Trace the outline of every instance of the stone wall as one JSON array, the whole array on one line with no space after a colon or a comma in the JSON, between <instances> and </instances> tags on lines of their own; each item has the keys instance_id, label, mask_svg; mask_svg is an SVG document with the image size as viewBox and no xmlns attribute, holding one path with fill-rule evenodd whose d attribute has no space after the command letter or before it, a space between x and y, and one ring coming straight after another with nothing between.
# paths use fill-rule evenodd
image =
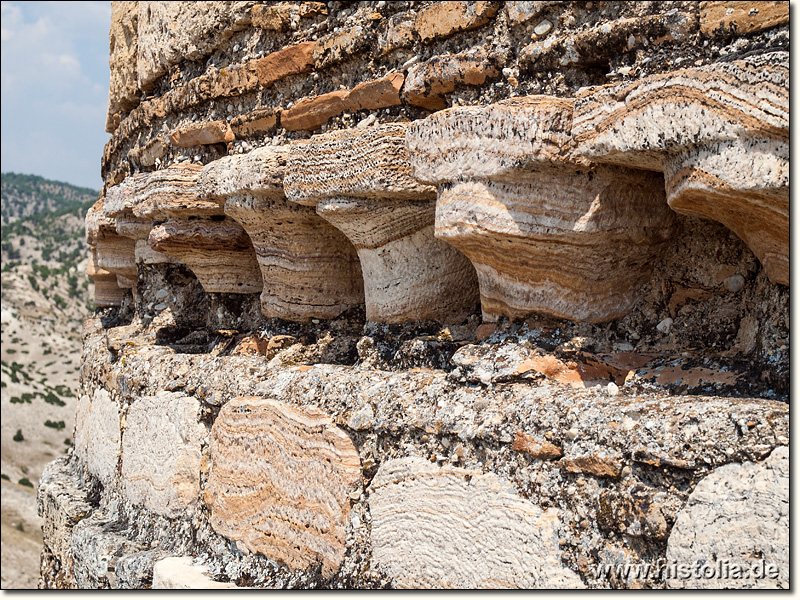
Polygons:
<instances>
[{"instance_id":1,"label":"stone wall","mask_svg":"<svg viewBox=\"0 0 800 600\"><path fill-rule=\"evenodd\" d=\"M41 586L110 588L273 587L784 587L788 587L789 300L788 89L788 2L298 2L112 2L111 83L101 197L86 217L98 309L86 322L74 451L49 466L39 485L39 510L45 520ZM698 565L725 563L725 577L709 578ZM734 564L762 576L730 575ZM650 574L625 569L625 565L652 565Z\"/></svg>"}]
</instances>

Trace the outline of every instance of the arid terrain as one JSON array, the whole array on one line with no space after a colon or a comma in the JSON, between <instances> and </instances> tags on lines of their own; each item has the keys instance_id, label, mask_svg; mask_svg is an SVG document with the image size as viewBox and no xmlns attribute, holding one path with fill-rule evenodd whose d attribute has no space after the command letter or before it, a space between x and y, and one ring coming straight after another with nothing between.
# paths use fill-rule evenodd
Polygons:
<instances>
[{"instance_id":1,"label":"arid terrain","mask_svg":"<svg viewBox=\"0 0 800 600\"><path fill-rule=\"evenodd\" d=\"M85 277L86 253L82 241L84 204L95 196L93 191L31 176L2 174L2 305L0 321L2 338L2 422L1 431L2 455L0 461L2 476L2 589L35 588L38 580L42 533L35 500L36 487L44 466L71 447L81 350L80 326L83 318L88 314L91 282Z\"/></svg>"}]
</instances>

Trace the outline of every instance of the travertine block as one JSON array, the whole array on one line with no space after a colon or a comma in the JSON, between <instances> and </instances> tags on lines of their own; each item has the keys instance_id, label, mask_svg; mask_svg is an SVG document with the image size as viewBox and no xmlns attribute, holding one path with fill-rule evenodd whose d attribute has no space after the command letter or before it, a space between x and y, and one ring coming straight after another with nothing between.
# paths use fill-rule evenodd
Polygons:
<instances>
[{"instance_id":1,"label":"travertine block","mask_svg":"<svg viewBox=\"0 0 800 600\"><path fill-rule=\"evenodd\" d=\"M116 217L127 215L146 220L171 218L204 217L222 216L224 212L219 203L201 199L197 197L196 181L202 170L202 165L181 163L172 165L165 169L135 175L127 178L117 185L107 189L104 210L106 215Z\"/></svg>"},{"instance_id":2,"label":"travertine block","mask_svg":"<svg viewBox=\"0 0 800 600\"><path fill-rule=\"evenodd\" d=\"M238 589L235 584L215 581L200 565L196 565L191 557L168 557L156 562L153 567L152 590L198 590L221 589Z\"/></svg>"},{"instance_id":3,"label":"travertine block","mask_svg":"<svg viewBox=\"0 0 800 600\"><path fill-rule=\"evenodd\" d=\"M730 571L733 565L743 567L738 577L708 578L694 568L689 578L667 578L667 587L719 589L726 588L789 588L789 446L775 448L768 458L761 463L728 464L718 468L698 483L676 521L669 538L666 556L668 564L717 567L720 562L726 563ZM762 577L755 576L749 569L761 563Z\"/></svg>"},{"instance_id":4,"label":"travertine block","mask_svg":"<svg viewBox=\"0 0 800 600\"><path fill-rule=\"evenodd\" d=\"M358 452L345 432L332 424L331 418L317 409L300 410L284 403L260 398L236 398L224 405L212 428L211 447L211 472L206 489L206 501L211 509L211 524L218 533L293 569L303 569L321 563L323 577L331 576L339 567L344 557L345 532L350 510L349 495L360 487L361 467Z\"/></svg>"},{"instance_id":5,"label":"travertine block","mask_svg":"<svg viewBox=\"0 0 800 600\"><path fill-rule=\"evenodd\" d=\"M137 74L138 24L138 1L116 1L111 3L111 23L109 33L110 54L109 58L110 74L108 113L106 124L106 132L113 133L118 122L114 117L120 113L133 109L139 101Z\"/></svg>"},{"instance_id":6,"label":"travertine block","mask_svg":"<svg viewBox=\"0 0 800 600\"><path fill-rule=\"evenodd\" d=\"M396 586L405 588L584 588L577 574L562 566L557 529L559 518L557 508L545 511L517 494L510 483L493 474L451 467L439 467L419 457L392 459L381 466L370 487L369 504L372 517L372 538L373 558L393 579Z\"/></svg>"},{"instance_id":7,"label":"travertine block","mask_svg":"<svg viewBox=\"0 0 800 600\"><path fill-rule=\"evenodd\" d=\"M237 222L228 218L217 220L196 218L194 219L171 219L153 228L148 241L153 250L171 255L178 259L191 269L207 293L232 293L243 294L261 292L262 282L254 249L247 234Z\"/></svg>"},{"instance_id":8,"label":"travertine block","mask_svg":"<svg viewBox=\"0 0 800 600\"><path fill-rule=\"evenodd\" d=\"M473 262L478 274L484 318L493 321L501 314L517 318L533 312L580 321L601 322L622 317L634 306L641 284L650 276L652 265L673 233L674 217L666 203L659 175L620 168L596 167L570 153L569 139L572 117L572 102L540 95L505 101L485 107L459 107L440 112L411 125L406 136L414 177L440 186L436 212L436 236L461 250Z\"/></svg>"},{"instance_id":9,"label":"travertine block","mask_svg":"<svg viewBox=\"0 0 800 600\"><path fill-rule=\"evenodd\" d=\"M594 160L661 171L665 174L668 203L673 209L684 214L717 220L731 229L753 250L773 282L789 285L789 87L788 52L770 52L732 61L650 77L633 83L608 86L584 93L577 100L574 134L580 152Z\"/></svg>"},{"instance_id":10,"label":"travertine block","mask_svg":"<svg viewBox=\"0 0 800 600\"><path fill-rule=\"evenodd\" d=\"M108 217L104 211L104 200L100 198L88 211L85 219L86 241L94 250L95 276L104 277L96 269L98 268L109 272L126 281L135 281L137 277L137 272L135 260L134 242L128 238L118 235L116 231L116 220ZM125 283L120 287L134 287Z\"/></svg>"},{"instance_id":11,"label":"travertine block","mask_svg":"<svg viewBox=\"0 0 800 600\"><path fill-rule=\"evenodd\" d=\"M154 396L141 397L131 405L126 420L126 427L122 440L122 479L128 500L159 514L172 518L196 504L200 490L201 445L206 433L205 427L198 422L199 403L196 399L180 393L161 392Z\"/></svg>"},{"instance_id":12,"label":"travertine block","mask_svg":"<svg viewBox=\"0 0 800 600\"><path fill-rule=\"evenodd\" d=\"M83 394L78 400L76 410L75 445L75 454L86 466L91 474L95 475L106 486L113 482L117 474L121 433L119 408L105 389L99 388L91 399Z\"/></svg>"},{"instance_id":13,"label":"travertine block","mask_svg":"<svg viewBox=\"0 0 800 600\"><path fill-rule=\"evenodd\" d=\"M789 23L789 2L785 0L759 1L704 1L700 3L700 28L703 34L710 36L718 29L729 30L733 31L740 35L780 25Z\"/></svg>"},{"instance_id":14,"label":"travertine block","mask_svg":"<svg viewBox=\"0 0 800 600\"><path fill-rule=\"evenodd\" d=\"M198 60L220 46L234 33L247 27L251 23L250 8L256 3L252 1L210 2L161 2L139 1L137 67L139 89L146 90L173 65L185 59Z\"/></svg>"},{"instance_id":15,"label":"travertine block","mask_svg":"<svg viewBox=\"0 0 800 600\"><path fill-rule=\"evenodd\" d=\"M224 203L226 214L242 225L252 241L263 280L261 300L263 314L270 318L277 317L289 320L302 320L313 317L332 318L363 302L363 285L357 256L353 247L341 233L318 216L312 208L297 205L284 198L283 181L288 155L287 147L265 146L247 154L225 157L206 166L198 182L201 196Z\"/></svg>"},{"instance_id":16,"label":"travertine block","mask_svg":"<svg viewBox=\"0 0 800 600\"><path fill-rule=\"evenodd\" d=\"M96 307L116 307L121 306L124 298L124 291L119 285L115 274L98 266L97 252L95 247L91 247L90 259L86 269L86 276L94 281L94 299Z\"/></svg>"},{"instance_id":17,"label":"travertine block","mask_svg":"<svg viewBox=\"0 0 800 600\"><path fill-rule=\"evenodd\" d=\"M181 262L165 253L155 251L150 248L148 241L150 233L152 229L152 221L148 219L140 219L130 216L124 216L116 218L116 230L119 235L132 239L135 245L134 254L136 264L155 264L178 263Z\"/></svg>"},{"instance_id":18,"label":"travertine block","mask_svg":"<svg viewBox=\"0 0 800 600\"><path fill-rule=\"evenodd\" d=\"M489 78L497 76L499 72L485 53L475 54L460 53L435 56L424 62L414 65L409 69L402 95L404 102L432 110L439 110L447 107L448 103L443 96L454 91L458 85L481 85Z\"/></svg>"},{"instance_id":19,"label":"travertine block","mask_svg":"<svg viewBox=\"0 0 800 600\"><path fill-rule=\"evenodd\" d=\"M367 319L373 321L398 322L426 319L447 321L465 316L477 303L477 286L473 268L462 254L433 236L435 189L420 184L411 178L408 157L404 143L406 125L397 123L321 135L292 145L285 180L287 197L292 201L317 207L317 213L348 236L358 252L364 279Z\"/></svg>"},{"instance_id":20,"label":"travertine block","mask_svg":"<svg viewBox=\"0 0 800 600\"><path fill-rule=\"evenodd\" d=\"M230 142L234 140L235 136L227 120L222 119L214 121L194 123L173 131L169 135L170 142L177 147L188 148L200 145L205 145Z\"/></svg>"},{"instance_id":21,"label":"travertine block","mask_svg":"<svg viewBox=\"0 0 800 600\"><path fill-rule=\"evenodd\" d=\"M446 1L435 3L420 11L415 19L415 28L423 42L429 42L437 38L449 36L459 31L473 29L487 23L496 13L500 3L481 1L476 2L462 1Z\"/></svg>"}]
</instances>

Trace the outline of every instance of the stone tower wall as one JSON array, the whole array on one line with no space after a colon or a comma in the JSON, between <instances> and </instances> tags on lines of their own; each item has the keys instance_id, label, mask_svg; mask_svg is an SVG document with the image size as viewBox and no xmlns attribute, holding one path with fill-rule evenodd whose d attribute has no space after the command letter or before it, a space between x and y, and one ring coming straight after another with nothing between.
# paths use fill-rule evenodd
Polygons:
<instances>
[{"instance_id":1,"label":"stone tower wall","mask_svg":"<svg viewBox=\"0 0 800 600\"><path fill-rule=\"evenodd\" d=\"M102 159L103 191L85 219L97 309L86 321L74 451L49 465L38 489L43 520L42 587L499 587L546 588L788 586L788 383L789 377L788 2L112 2L108 141ZM672 576L669 569L698 562L763 563L764 577ZM626 565L654 565L649 576L615 570Z\"/></svg>"}]
</instances>

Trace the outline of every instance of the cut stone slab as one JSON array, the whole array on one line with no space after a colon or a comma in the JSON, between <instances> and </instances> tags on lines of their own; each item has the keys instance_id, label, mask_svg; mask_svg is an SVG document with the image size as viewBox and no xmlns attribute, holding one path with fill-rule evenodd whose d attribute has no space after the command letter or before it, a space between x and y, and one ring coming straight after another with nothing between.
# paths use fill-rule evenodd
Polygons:
<instances>
[{"instance_id":1,"label":"cut stone slab","mask_svg":"<svg viewBox=\"0 0 800 600\"><path fill-rule=\"evenodd\" d=\"M508 482L493 474L451 467L441 467L419 458L409 457L389 461L381 466L369 489L372 535L373 558L394 580L395 585L402 588L527 588L572 589L585 587L578 575L562 565L557 532L559 518L557 509L544 510L519 496Z\"/></svg>"},{"instance_id":2,"label":"cut stone slab","mask_svg":"<svg viewBox=\"0 0 800 600\"><path fill-rule=\"evenodd\" d=\"M196 590L219 589L240 589L233 583L215 581L199 564L195 564L192 557L168 557L155 563L153 569L153 576L152 589L167 590L187 590L192 589Z\"/></svg>"},{"instance_id":3,"label":"cut stone slab","mask_svg":"<svg viewBox=\"0 0 800 600\"><path fill-rule=\"evenodd\" d=\"M350 513L350 494L360 489L361 465L357 450L346 433L333 424L331 417L316 408L300 409L285 403L256 397L234 398L223 406L212 428L211 445L211 473L204 497L211 510L210 522L216 532L292 569L304 569L321 563L323 576L327 577L337 571L344 558L346 528Z\"/></svg>"},{"instance_id":4,"label":"cut stone slab","mask_svg":"<svg viewBox=\"0 0 800 600\"><path fill-rule=\"evenodd\" d=\"M130 406L126 421L126 427L122 440L122 478L128 500L158 514L173 518L195 505L200 493L201 445L206 433L205 427L198 422L199 401L180 393L161 392L155 396L146 396L139 399Z\"/></svg>"},{"instance_id":5,"label":"cut stone slab","mask_svg":"<svg viewBox=\"0 0 800 600\"><path fill-rule=\"evenodd\" d=\"M668 541L666 558L668 563L692 565L691 575L687 578L667 578L667 588L731 589L789 589L789 446L781 446L772 451L769 457L761 463L728 464L718 468L698 483L684 508L679 514ZM706 577L712 566L719 571L719 562L726 563L730 577ZM743 567L739 576L730 571L733 564ZM751 567L761 570L751 572Z\"/></svg>"}]
</instances>

